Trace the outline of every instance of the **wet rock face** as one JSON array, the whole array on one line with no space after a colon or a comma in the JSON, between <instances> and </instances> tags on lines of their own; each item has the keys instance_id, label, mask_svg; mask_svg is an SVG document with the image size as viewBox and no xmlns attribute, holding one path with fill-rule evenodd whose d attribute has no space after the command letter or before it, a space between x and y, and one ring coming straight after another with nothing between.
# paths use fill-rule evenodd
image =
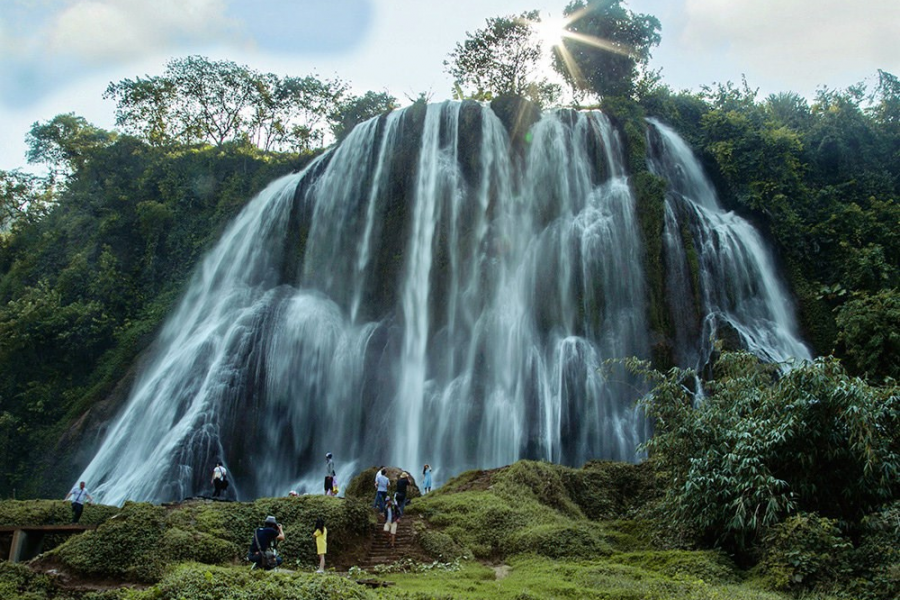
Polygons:
<instances>
[{"instance_id":1,"label":"wet rock face","mask_svg":"<svg viewBox=\"0 0 900 600\"><path fill-rule=\"evenodd\" d=\"M527 144L527 135L533 124L541 119L541 111L537 105L522 97L513 95L501 95L492 101L490 105L491 110L497 115L508 131L513 149L517 154L522 155Z\"/></svg>"}]
</instances>

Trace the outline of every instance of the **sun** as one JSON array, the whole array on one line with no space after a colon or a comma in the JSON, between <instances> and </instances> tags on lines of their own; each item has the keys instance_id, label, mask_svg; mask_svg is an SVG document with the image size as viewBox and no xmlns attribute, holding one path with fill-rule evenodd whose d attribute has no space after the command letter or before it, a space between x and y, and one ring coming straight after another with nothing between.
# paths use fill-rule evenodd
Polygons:
<instances>
[{"instance_id":1,"label":"sun","mask_svg":"<svg viewBox=\"0 0 900 600\"><path fill-rule=\"evenodd\" d=\"M570 20L563 18L556 18L548 16L538 20L530 22L535 36L542 46L548 49L561 45L563 38L567 36L566 26Z\"/></svg>"}]
</instances>

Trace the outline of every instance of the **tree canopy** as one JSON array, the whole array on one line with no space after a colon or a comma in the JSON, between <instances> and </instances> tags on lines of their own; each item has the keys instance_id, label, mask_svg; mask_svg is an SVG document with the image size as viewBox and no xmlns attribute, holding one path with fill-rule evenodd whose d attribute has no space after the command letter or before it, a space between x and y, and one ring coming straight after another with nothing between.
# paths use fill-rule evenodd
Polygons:
<instances>
[{"instance_id":1,"label":"tree canopy","mask_svg":"<svg viewBox=\"0 0 900 600\"><path fill-rule=\"evenodd\" d=\"M348 83L338 78L324 80L314 75L298 77L262 73L231 61L213 61L200 55L170 60L162 76L128 79L109 85L104 96L116 101L116 122L125 132L157 145L206 143L219 146L227 142L246 140L264 150L308 151L322 146L329 129L329 119L338 114L341 101L347 101Z\"/></svg>"},{"instance_id":2,"label":"tree canopy","mask_svg":"<svg viewBox=\"0 0 900 600\"><path fill-rule=\"evenodd\" d=\"M553 48L553 66L574 89L589 92L602 97L619 96L630 97L634 91L640 69L646 68L652 49L660 43L660 23L654 16L634 13L624 7L621 0L573 0L564 10L567 24L560 44Z\"/></svg>"},{"instance_id":3,"label":"tree canopy","mask_svg":"<svg viewBox=\"0 0 900 600\"><path fill-rule=\"evenodd\" d=\"M499 94L513 94L525 97L539 104L552 104L560 96L559 86L550 82L541 72L543 49L535 34L533 23L540 19L538 11L531 11L520 14L487 19L485 28L467 34L467 39L457 45L444 62L445 71L454 78L457 97L471 97L477 99L488 99Z\"/></svg>"}]
</instances>

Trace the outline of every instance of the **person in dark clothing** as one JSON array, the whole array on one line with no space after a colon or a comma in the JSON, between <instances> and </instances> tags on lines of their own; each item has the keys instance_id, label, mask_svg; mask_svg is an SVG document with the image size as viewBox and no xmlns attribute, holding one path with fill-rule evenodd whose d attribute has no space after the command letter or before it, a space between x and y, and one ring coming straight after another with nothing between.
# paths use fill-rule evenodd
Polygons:
<instances>
[{"instance_id":1,"label":"person in dark clothing","mask_svg":"<svg viewBox=\"0 0 900 600\"><path fill-rule=\"evenodd\" d=\"M336 486L336 475L332 453L328 452L325 457L326 463L326 471L324 484L325 494L330 496L335 495L334 490Z\"/></svg>"},{"instance_id":2,"label":"person in dark clothing","mask_svg":"<svg viewBox=\"0 0 900 600\"><path fill-rule=\"evenodd\" d=\"M220 461L218 461L213 471L212 482L214 486L214 490L213 497L219 497L222 492L228 487L227 475L227 471Z\"/></svg>"},{"instance_id":3,"label":"person in dark clothing","mask_svg":"<svg viewBox=\"0 0 900 600\"><path fill-rule=\"evenodd\" d=\"M264 554L267 549L274 549L276 542L283 541L285 538L282 526L278 524L274 516L268 516L265 520L264 525L256 529L249 549L247 559L255 564L256 568L263 568L270 569L274 568L282 563L282 557L277 555L275 564L264 564Z\"/></svg>"},{"instance_id":4,"label":"person in dark clothing","mask_svg":"<svg viewBox=\"0 0 900 600\"><path fill-rule=\"evenodd\" d=\"M407 502L407 492L409 484L409 477L408 473L403 471L397 481L395 498L396 504L396 508L400 516L402 516Z\"/></svg>"}]
</instances>

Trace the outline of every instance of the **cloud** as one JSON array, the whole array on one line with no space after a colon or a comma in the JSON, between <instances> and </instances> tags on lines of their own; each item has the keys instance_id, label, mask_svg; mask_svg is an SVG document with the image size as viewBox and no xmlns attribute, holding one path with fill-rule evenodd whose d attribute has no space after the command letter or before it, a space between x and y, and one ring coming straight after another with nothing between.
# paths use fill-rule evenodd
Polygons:
<instances>
[{"instance_id":1,"label":"cloud","mask_svg":"<svg viewBox=\"0 0 900 600\"><path fill-rule=\"evenodd\" d=\"M254 51L325 56L342 53L359 46L371 28L374 0L342 0L338 2L311 0L0 0L4 6L0 22L0 103L9 107L26 106L82 77L106 70L137 64L150 58L163 62L169 58L191 54L240 54Z\"/></svg>"},{"instance_id":2,"label":"cloud","mask_svg":"<svg viewBox=\"0 0 900 600\"><path fill-rule=\"evenodd\" d=\"M803 86L830 84L836 79L854 76L857 80L874 73L878 67L896 73L900 68L900 54L898 44L900 37L900 3L895 0L869 0L865 2L848 2L842 0L734 0L685 0L685 23L680 42L698 53L723 53L736 64L745 65L752 86L752 72L757 72L784 85Z\"/></svg>"},{"instance_id":3,"label":"cloud","mask_svg":"<svg viewBox=\"0 0 900 600\"><path fill-rule=\"evenodd\" d=\"M70 60L81 60L89 64L95 63L110 64L177 48L186 42L204 42L225 36L230 30L236 30L236 24L224 17L226 6L224 0L155 0L151 2L144 0L80 0L73 3L54 17L47 30L48 50L52 55L65 56Z\"/></svg>"}]
</instances>

